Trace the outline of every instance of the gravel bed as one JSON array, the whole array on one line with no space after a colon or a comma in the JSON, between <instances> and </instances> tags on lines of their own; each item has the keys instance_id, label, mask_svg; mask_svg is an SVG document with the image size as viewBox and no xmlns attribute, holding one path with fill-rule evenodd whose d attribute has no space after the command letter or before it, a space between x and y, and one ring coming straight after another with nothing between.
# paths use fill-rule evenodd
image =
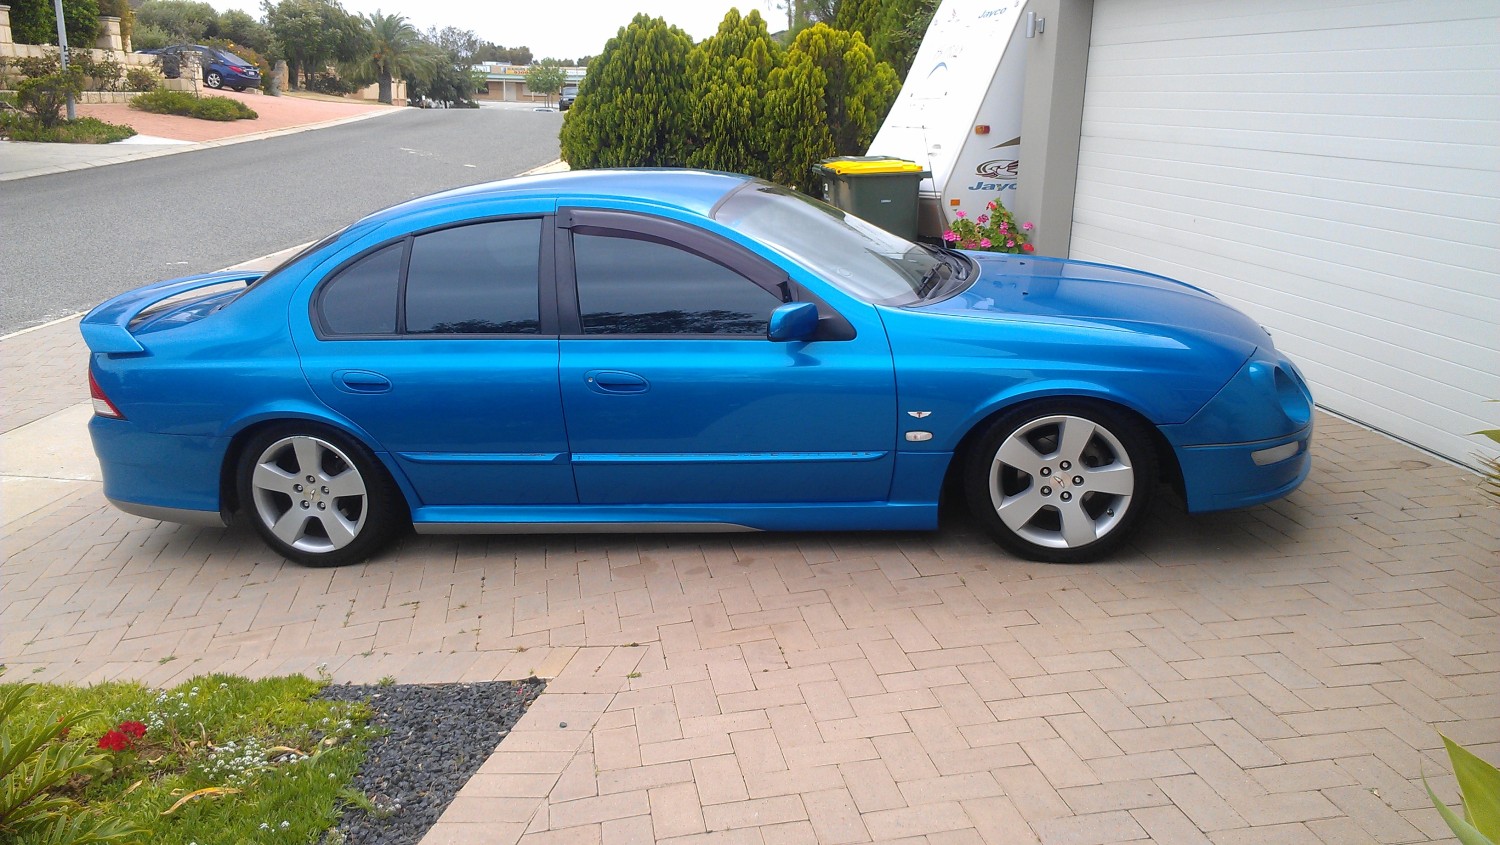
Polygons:
<instances>
[{"instance_id":1,"label":"gravel bed","mask_svg":"<svg viewBox=\"0 0 1500 845\"><path fill-rule=\"evenodd\" d=\"M535 677L524 681L429 685L329 685L319 697L342 701L367 701L376 712L370 724L387 732L371 741L369 753L350 786L372 799L377 812L351 806L325 841L362 845L415 845L442 814L456 794L505 737L546 685Z\"/></svg>"}]
</instances>

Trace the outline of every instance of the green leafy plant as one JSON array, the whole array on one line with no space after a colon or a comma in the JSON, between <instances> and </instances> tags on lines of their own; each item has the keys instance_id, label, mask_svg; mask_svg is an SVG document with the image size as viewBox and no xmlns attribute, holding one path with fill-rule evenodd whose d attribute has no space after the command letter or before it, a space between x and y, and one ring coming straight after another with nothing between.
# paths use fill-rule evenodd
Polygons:
<instances>
[{"instance_id":1,"label":"green leafy plant","mask_svg":"<svg viewBox=\"0 0 1500 845\"><path fill-rule=\"evenodd\" d=\"M138 134L132 127L109 123L90 117L79 117L72 121L61 121L51 127L44 127L38 122L25 115L15 112L0 112L0 135L15 141L98 144L113 143Z\"/></svg>"},{"instance_id":2,"label":"green leafy plant","mask_svg":"<svg viewBox=\"0 0 1500 845\"><path fill-rule=\"evenodd\" d=\"M1464 845L1493 845L1500 840L1500 772L1493 766L1446 737L1442 736L1461 794L1464 813L1462 819L1443 803L1423 778L1424 785L1435 807L1458 839Z\"/></svg>"},{"instance_id":3,"label":"green leafy plant","mask_svg":"<svg viewBox=\"0 0 1500 845\"><path fill-rule=\"evenodd\" d=\"M145 92L154 90L160 86L162 82L161 75L151 68L141 66L131 67L126 73L125 82L127 90L139 92Z\"/></svg>"},{"instance_id":4,"label":"green leafy plant","mask_svg":"<svg viewBox=\"0 0 1500 845\"><path fill-rule=\"evenodd\" d=\"M55 126L62 120L62 112L68 97L80 94L83 89L83 75L75 66L49 74L27 78L17 84L17 98L20 108L33 118L42 126L48 128Z\"/></svg>"},{"instance_id":5,"label":"green leafy plant","mask_svg":"<svg viewBox=\"0 0 1500 845\"><path fill-rule=\"evenodd\" d=\"M997 201L992 200L986 204L986 212L971 219L963 209L955 211L955 219L943 235L943 240L961 249L1009 253L1013 254L1034 252L1034 248L1029 242L1033 224L1026 222L1018 225L1010 211Z\"/></svg>"},{"instance_id":6,"label":"green leafy plant","mask_svg":"<svg viewBox=\"0 0 1500 845\"><path fill-rule=\"evenodd\" d=\"M65 792L76 781L107 775L112 769L108 757L79 742L67 742L69 732L97 714L86 710L73 710L46 718L24 718L21 707L38 689L32 683L0 687L0 835L5 841L47 843L54 845L91 845L95 843L134 843L144 841L145 831L125 822L81 807Z\"/></svg>"},{"instance_id":7,"label":"green leafy plant","mask_svg":"<svg viewBox=\"0 0 1500 845\"><path fill-rule=\"evenodd\" d=\"M1479 459L1483 468L1484 479L1481 485L1481 490L1491 497L1500 500L1500 457L1480 455ZM1474 434L1486 437L1495 443L1500 444L1500 429L1492 429L1474 432ZM1500 400L1490 400L1495 402Z\"/></svg>"},{"instance_id":8,"label":"green leafy plant","mask_svg":"<svg viewBox=\"0 0 1500 845\"><path fill-rule=\"evenodd\" d=\"M188 116L207 120L226 121L257 118L258 114L240 101L225 97L198 97L188 92L157 89L136 96L130 103L131 108L154 113Z\"/></svg>"},{"instance_id":9,"label":"green leafy plant","mask_svg":"<svg viewBox=\"0 0 1500 845\"><path fill-rule=\"evenodd\" d=\"M104 57L96 59L92 50L70 50L70 62L76 63L77 67L87 80L86 90L113 91L119 90L124 76L123 67L112 51L101 51Z\"/></svg>"},{"instance_id":10,"label":"green leafy plant","mask_svg":"<svg viewBox=\"0 0 1500 845\"><path fill-rule=\"evenodd\" d=\"M49 827L36 836L10 825L3 813L12 792L9 774L0 793L0 841L8 845L85 845L89 843L318 842L339 817L341 798L364 755L370 711L367 705L317 699L322 682L296 677L250 680L224 675L200 676L167 690L151 690L134 683L109 682L92 686L39 685L23 693L21 685L0 683L0 702L21 698L6 718L0 760L8 760L24 735L45 729L55 737L44 747L85 760L86 767L56 779L57 785L44 797L71 826ZM97 835L126 827L140 829L138 835L111 839ZM59 723L55 711L79 715ZM113 818L116 827L102 827L96 822Z\"/></svg>"}]
</instances>

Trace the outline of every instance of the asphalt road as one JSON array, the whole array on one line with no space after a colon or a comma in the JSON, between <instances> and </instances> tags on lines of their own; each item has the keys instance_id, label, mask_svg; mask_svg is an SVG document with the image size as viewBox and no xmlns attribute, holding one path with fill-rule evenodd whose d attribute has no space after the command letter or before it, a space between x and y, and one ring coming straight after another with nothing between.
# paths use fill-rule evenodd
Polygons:
<instances>
[{"instance_id":1,"label":"asphalt road","mask_svg":"<svg viewBox=\"0 0 1500 845\"><path fill-rule=\"evenodd\" d=\"M91 308L114 294L157 280L213 270L321 237L377 209L436 191L514 175L557 158L561 114L504 109L452 110L407 109L393 115L269 139L8 182L0 193L0 334Z\"/></svg>"}]
</instances>

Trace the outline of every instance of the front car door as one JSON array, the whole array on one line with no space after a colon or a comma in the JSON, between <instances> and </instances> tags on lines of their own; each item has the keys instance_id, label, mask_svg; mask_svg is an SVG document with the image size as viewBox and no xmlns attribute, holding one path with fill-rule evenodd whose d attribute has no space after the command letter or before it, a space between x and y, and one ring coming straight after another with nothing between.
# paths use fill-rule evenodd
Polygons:
<instances>
[{"instance_id":1,"label":"front car door","mask_svg":"<svg viewBox=\"0 0 1500 845\"><path fill-rule=\"evenodd\" d=\"M559 209L557 219L561 389L580 504L630 505L882 502L889 499L897 434L893 371L888 343L874 311L846 315L823 313L825 324L842 327L812 342L772 342L766 338L770 312L802 291L784 268L694 224L624 210Z\"/></svg>"},{"instance_id":2,"label":"front car door","mask_svg":"<svg viewBox=\"0 0 1500 845\"><path fill-rule=\"evenodd\" d=\"M316 337L298 340L304 371L313 390L324 403L369 433L410 481L423 506L460 506L575 503L557 382L558 347L552 286L552 228L550 214L533 214L447 225L380 243L343 262L312 293L311 316ZM461 522L461 512L434 512L431 518Z\"/></svg>"}]
</instances>

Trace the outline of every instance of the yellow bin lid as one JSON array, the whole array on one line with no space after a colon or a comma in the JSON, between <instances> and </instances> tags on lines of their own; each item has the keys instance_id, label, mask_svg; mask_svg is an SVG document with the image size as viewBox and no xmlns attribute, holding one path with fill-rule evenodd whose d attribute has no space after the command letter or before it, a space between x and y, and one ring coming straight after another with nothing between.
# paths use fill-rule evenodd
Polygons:
<instances>
[{"instance_id":1,"label":"yellow bin lid","mask_svg":"<svg viewBox=\"0 0 1500 845\"><path fill-rule=\"evenodd\" d=\"M880 159L878 160L858 160L826 161L821 164L822 168L840 175L866 175L896 173L910 173L921 172L922 168L917 163L896 159Z\"/></svg>"}]
</instances>

